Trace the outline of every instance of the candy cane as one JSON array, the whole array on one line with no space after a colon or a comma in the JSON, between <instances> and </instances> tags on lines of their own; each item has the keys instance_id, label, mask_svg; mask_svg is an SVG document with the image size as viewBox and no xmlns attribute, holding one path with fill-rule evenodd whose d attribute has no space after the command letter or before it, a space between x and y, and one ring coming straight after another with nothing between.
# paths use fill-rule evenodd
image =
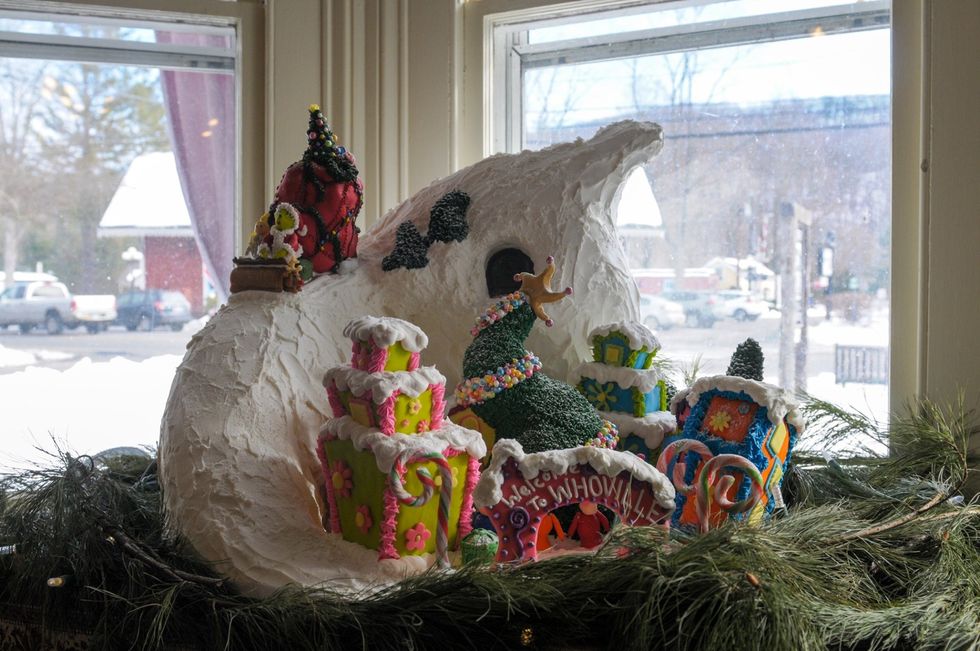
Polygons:
<instances>
[{"instance_id":1,"label":"candy cane","mask_svg":"<svg viewBox=\"0 0 980 651\"><path fill-rule=\"evenodd\" d=\"M448 547L448 528L449 512L452 493L452 475L450 466L445 456L438 452L422 453L405 452L401 455L389 474L389 484L397 499L404 505L415 507L425 505L431 499L436 484L430 472L422 465L416 467L416 475L423 485L423 492L419 495L412 495L406 489L401 476L410 464L431 461L438 465L442 481L438 514L438 525L436 547L438 563L441 568L449 568Z\"/></svg>"},{"instance_id":2,"label":"candy cane","mask_svg":"<svg viewBox=\"0 0 980 651\"><path fill-rule=\"evenodd\" d=\"M659 471L666 475L670 464L675 458L679 459L674 466L671 478L676 491L683 495L687 495L698 488L693 484L689 485L685 483L684 478L687 471L687 464L683 460L687 453L695 453L705 462L714 456L708 447L703 443L694 439L680 439L664 448L657 462L656 466Z\"/></svg>"},{"instance_id":3,"label":"candy cane","mask_svg":"<svg viewBox=\"0 0 980 651\"><path fill-rule=\"evenodd\" d=\"M697 512L702 534L710 529L709 516L712 503L716 503L723 511L734 513L744 513L754 507L763 497L763 482L761 474L755 465L744 457L732 454L722 454L709 459L702 467L697 480L697 485L695 491ZM723 468L733 468L741 471L751 480L752 491L745 499L735 502L728 499L727 494L735 481L735 477L730 474L719 475Z\"/></svg>"}]
</instances>

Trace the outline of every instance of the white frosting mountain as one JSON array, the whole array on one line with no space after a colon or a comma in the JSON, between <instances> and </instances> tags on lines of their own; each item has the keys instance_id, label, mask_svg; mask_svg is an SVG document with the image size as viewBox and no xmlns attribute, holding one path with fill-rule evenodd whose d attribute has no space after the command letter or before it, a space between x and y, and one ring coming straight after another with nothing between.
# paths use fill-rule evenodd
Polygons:
<instances>
[{"instance_id":1,"label":"white frosting mountain","mask_svg":"<svg viewBox=\"0 0 980 651\"><path fill-rule=\"evenodd\" d=\"M566 377L571 366L590 356L588 333L604 322L638 319L638 295L617 238L610 207L627 175L655 155L663 144L659 126L625 121L603 129L590 140L559 145L537 152L494 156L436 182L402 203L360 238L359 258L343 263L340 274L316 278L297 294L246 292L235 295L192 340L174 381L161 430L160 463L169 518L200 554L245 590L264 595L288 583L356 589L372 584L376 575L353 568L342 545L323 529L320 468L315 451L316 435L331 411L321 381L326 369L348 361L351 342L343 334L344 324L366 314L388 315L416 323L430 338L422 359L446 374L450 388L458 382L472 318L489 303L483 269L490 256L504 248L521 248L540 270L548 255L555 255L558 269L553 286L573 286L575 295L551 307L554 328L536 327L528 341L554 377ZM465 242L433 243L428 252L429 264L423 269L382 272L381 259L392 251L397 225L411 220L425 233L432 204L452 189L468 193L472 201L467 214L470 230Z\"/></svg>"}]
</instances>

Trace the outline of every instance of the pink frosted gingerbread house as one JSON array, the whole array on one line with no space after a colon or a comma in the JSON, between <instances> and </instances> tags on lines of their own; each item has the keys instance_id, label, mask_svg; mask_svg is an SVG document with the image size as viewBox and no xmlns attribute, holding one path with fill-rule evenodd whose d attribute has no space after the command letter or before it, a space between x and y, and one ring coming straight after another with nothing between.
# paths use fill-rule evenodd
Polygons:
<instances>
[{"instance_id":1,"label":"pink frosted gingerbread house","mask_svg":"<svg viewBox=\"0 0 980 651\"><path fill-rule=\"evenodd\" d=\"M331 532L341 534L344 539L378 551L379 559L397 559L405 556L434 554L441 565L448 564L447 552L471 530L472 494L479 475L479 460L487 453L482 435L443 419L445 378L433 367L420 366L420 354L428 342L426 335L414 325L396 318L366 316L350 321L343 333L353 341L352 364L329 369L323 379L334 416L322 428L317 446L325 478Z\"/></svg>"}]
</instances>

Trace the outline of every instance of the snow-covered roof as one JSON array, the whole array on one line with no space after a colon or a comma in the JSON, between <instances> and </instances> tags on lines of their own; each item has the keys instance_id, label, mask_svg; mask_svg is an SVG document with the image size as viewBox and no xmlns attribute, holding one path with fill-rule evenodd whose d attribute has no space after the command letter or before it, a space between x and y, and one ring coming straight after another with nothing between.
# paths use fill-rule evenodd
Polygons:
<instances>
[{"instance_id":1,"label":"snow-covered roof","mask_svg":"<svg viewBox=\"0 0 980 651\"><path fill-rule=\"evenodd\" d=\"M668 411L652 411L641 417L636 417L631 414L616 412L600 411L600 416L616 425L619 430L620 436L624 437L628 434L633 434L643 439L649 449L654 450L661 445L665 436L678 430L675 415Z\"/></svg>"},{"instance_id":2,"label":"snow-covered roof","mask_svg":"<svg viewBox=\"0 0 980 651\"><path fill-rule=\"evenodd\" d=\"M344 329L343 336L359 341L373 340L376 346L387 348L399 341L406 350L412 352L421 352L428 344L428 338L422 330L410 322L391 317L362 316L351 320Z\"/></svg>"},{"instance_id":3,"label":"snow-covered roof","mask_svg":"<svg viewBox=\"0 0 980 651\"><path fill-rule=\"evenodd\" d=\"M612 332L617 331L627 337L631 349L638 350L645 346L649 352L653 352L661 348L661 344L650 328L640 322L632 321L622 321L601 326L591 331L589 335L590 342L595 336L607 336Z\"/></svg>"},{"instance_id":4,"label":"snow-covered roof","mask_svg":"<svg viewBox=\"0 0 980 651\"><path fill-rule=\"evenodd\" d=\"M613 382L623 389L637 388L642 393L647 393L654 390L661 378L660 374L655 368L645 369L637 369L617 366L613 366L598 362L588 362L580 365L575 369L573 376L577 381L587 378L593 379L602 384Z\"/></svg>"},{"instance_id":5,"label":"snow-covered roof","mask_svg":"<svg viewBox=\"0 0 980 651\"><path fill-rule=\"evenodd\" d=\"M629 472L636 479L648 483L653 490L658 504L667 509L674 509L675 490L668 478L654 467L630 453L589 446L584 446L526 454L519 442L514 439L500 439L494 446L490 465L483 472L474 492L474 503L478 508L494 506L502 500L503 473L502 469L507 460L514 458L522 475L528 479L534 479L542 470L557 474L565 474L572 465L588 464L602 475L613 477L624 471Z\"/></svg>"},{"instance_id":6,"label":"snow-covered roof","mask_svg":"<svg viewBox=\"0 0 980 651\"><path fill-rule=\"evenodd\" d=\"M406 435L398 433L387 435L377 428L363 426L355 421L349 416L331 419L320 429L320 435L351 441L356 450L371 451L375 457L379 472L388 473L402 454L408 452L428 453L433 452L443 453L446 448L467 452L471 457L478 459L486 455L486 445L481 433L457 425L445 419L438 429L419 434Z\"/></svg>"},{"instance_id":7,"label":"snow-covered roof","mask_svg":"<svg viewBox=\"0 0 980 651\"><path fill-rule=\"evenodd\" d=\"M722 267L729 267L733 269L751 270L758 276L770 277L775 275L774 271L751 256L745 258L739 259L732 257L715 257L706 262L704 266L716 269Z\"/></svg>"},{"instance_id":8,"label":"snow-covered roof","mask_svg":"<svg viewBox=\"0 0 980 651\"><path fill-rule=\"evenodd\" d=\"M153 152L138 156L131 163L103 215L98 228L98 236L103 237L152 235L157 236L193 236L190 217L182 190L173 152Z\"/></svg>"},{"instance_id":9,"label":"snow-covered roof","mask_svg":"<svg viewBox=\"0 0 980 651\"><path fill-rule=\"evenodd\" d=\"M424 366L412 371L397 371L367 372L347 366L340 366L329 369L324 375L323 384L327 387L334 382L340 392L350 390L356 397L370 392L375 403L380 404L390 397L396 390L415 399L432 385L445 385L446 379L435 367Z\"/></svg>"},{"instance_id":10,"label":"snow-covered roof","mask_svg":"<svg viewBox=\"0 0 980 651\"><path fill-rule=\"evenodd\" d=\"M694 406L698 401L702 393L712 390L745 393L756 403L767 408L769 421L776 425L784 419L796 429L798 435L804 431L805 423L797 408L798 404L789 391L776 386L745 378L723 375L698 378L685 394L689 405ZM679 398L676 394L671 407Z\"/></svg>"}]
</instances>

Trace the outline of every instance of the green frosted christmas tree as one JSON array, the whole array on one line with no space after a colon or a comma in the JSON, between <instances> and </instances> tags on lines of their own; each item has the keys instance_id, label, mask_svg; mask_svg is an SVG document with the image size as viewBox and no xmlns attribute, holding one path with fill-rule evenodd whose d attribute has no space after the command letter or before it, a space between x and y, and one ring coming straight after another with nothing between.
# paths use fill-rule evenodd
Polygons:
<instances>
[{"instance_id":1,"label":"green frosted christmas tree","mask_svg":"<svg viewBox=\"0 0 980 651\"><path fill-rule=\"evenodd\" d=\"M764 354L759 343L752 338L748 338L738 346L731 359L726 375L746 378L759 381L763 381Z\"/></svg>"},{"instance_id":2,"label":"green frosted christmas tree","mask_svg":"<svg viewBox=\"0 0 980 651\"><path fill-rule=\"evenodd\" d=\"M598 413L575 388L541 373L541 361L523 345L536 320L541 319L550 327L553 323L543 309L543 304L560 300L571 293L571 287L557 293L550 290L550 282L555 270L553 258L549 257L546 269L538 277L524 272L514 277L522 283L520 290L504 297L485 312L472 330L474 340L465 352L463 372L467 379L456 390L459 405L471 407L474 413L496 430L496 439L515 438L527 453L589 445L614 448L618 440L615 427L600 417Z\"/></svg>"}]
</instances>

